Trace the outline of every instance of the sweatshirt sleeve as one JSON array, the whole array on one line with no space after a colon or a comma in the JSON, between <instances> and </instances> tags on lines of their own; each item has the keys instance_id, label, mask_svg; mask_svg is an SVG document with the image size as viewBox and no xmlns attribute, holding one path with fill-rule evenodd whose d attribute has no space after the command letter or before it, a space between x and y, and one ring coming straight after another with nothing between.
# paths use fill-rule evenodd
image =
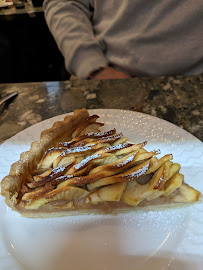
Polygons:
<instances>
[{"instance_id":1,"label":"sweatshirt sleeve","mask_svg":"<svg viewBox=\"0 0 203 270\"><path fill-rule=\"evenodd\" d=\"M90 0L79 0L75 1L63 0L45 0L43 5L45 13L45 18L47 22L49 28L57 44L65 59L65 64L66 68L70 74L76 75L81 79L86 79L89 74L100 67L107 66L108 62L104 55L101 47L99 43L94 34L91 22L92 13L90 7Z\"/></svg>"}]
</instances>

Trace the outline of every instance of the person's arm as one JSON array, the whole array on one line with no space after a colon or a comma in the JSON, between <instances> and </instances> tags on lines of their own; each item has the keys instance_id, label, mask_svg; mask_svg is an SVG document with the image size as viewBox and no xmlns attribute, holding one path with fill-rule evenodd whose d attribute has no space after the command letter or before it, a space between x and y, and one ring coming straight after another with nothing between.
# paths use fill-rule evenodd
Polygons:
<instances>
[{"instance_id":1,"label":"person's arm","mask_svg":"<svg viewBox=\"0 0 203 270\"><path fill-rule=\"evenodd\" d=\"M114 68L110 67L104 67L106 68L101 68L95 71L91 74L89 75L89 79L93 80L97 80L112 79L125 79L130 78L132 77L128 74L120 71Z\"/></svg>"},{"instance_id":2,"label":"person's arm","mask_svg":"<svg viewBox=\"0 0 203 270\"><path fill-rule=\"evenodd\" d=\"M84 79L88 78L89 74L101 67L108 67L108 61L105 57L103 53L102 49L98 41L94 36L93 29L91 23L91 19L92 13L90 10L90 0L67 1L69 0L45 0L44 4L45 16L48 26L51 32L55 39L57 44L65 59L65 64L68 71L72 74L77 75L80 79Z\"/></svg>"},{"instance_id":3,"label":"person's arm","mask_svg":"<svg viewBox=\"0 0 203 270\"><path fill-rule=\"evenodd\" d=\"M108 66L109 63L104 54L98 40L95 38L91 22L92 14L90 4L90 0L79 0L75 1L63 0L45 0L44 3L45 17L50 30L55 39L57 44L65 59L66 70L67 69L69 73L76 75L81 79L120 79L131 77L127 74Z\"/></svg>"}]
</instances>

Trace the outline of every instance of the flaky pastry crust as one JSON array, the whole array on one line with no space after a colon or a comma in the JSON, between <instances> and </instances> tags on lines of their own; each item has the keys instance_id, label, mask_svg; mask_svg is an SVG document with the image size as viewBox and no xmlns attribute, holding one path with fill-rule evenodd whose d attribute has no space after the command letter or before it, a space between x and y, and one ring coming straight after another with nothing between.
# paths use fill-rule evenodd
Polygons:
<instances>
[{"instance_id":1,"label":"flaky pastry crust","mask_svg":"<svg viewBox=\"0 0 203 270\"><path fill-rule=\"evenodd\" d=\"M73 133L78 125L90 116L86 109L82 109L80 110L76 110L73 115L68 115L61 121L55 122L51 128L46 130L41 133L40 140L32 143L29 151L25 152L20 155L20 160L13 164L12 164L9 175L3 178L1 185L1 195L5 197L6 204L14 210L18 210L16 206L18 202L18 195L22 186L23 182L32 175L33 170L35 170L43 154L48 149L54 146L59 142L66 140L70 140Z\"/></svg>"}]
</instances>

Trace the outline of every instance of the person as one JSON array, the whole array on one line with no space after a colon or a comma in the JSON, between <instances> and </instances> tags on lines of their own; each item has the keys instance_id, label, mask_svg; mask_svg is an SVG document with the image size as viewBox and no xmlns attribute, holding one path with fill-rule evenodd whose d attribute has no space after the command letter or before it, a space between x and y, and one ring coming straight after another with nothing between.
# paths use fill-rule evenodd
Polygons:
<instances>
[{"instance_id":1,"label":"person","mask_svg":"<svg viewBox=\"0 0 203 270\"><path fill-rule=\"evenodd\" d=\"M65 59L65 66L69 73L75 75L81 79L103 79L126 78L138 76L183 75L199 74L203 73L203 0L163 0L155 0L151 1L147 0L77 0L73 1L63 0L45 0L44 5L45 17L49 28L56 41L57 44Z\"/></svg>"}]
</instances>

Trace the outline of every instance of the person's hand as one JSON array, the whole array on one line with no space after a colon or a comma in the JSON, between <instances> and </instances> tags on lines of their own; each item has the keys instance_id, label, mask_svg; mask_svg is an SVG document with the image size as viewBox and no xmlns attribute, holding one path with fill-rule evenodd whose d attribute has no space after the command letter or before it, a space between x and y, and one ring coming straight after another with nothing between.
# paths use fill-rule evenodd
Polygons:
<instances>
[{"instance_id":1,"label":"person's hand","mask_svg":"<svg viewBox=\"0 0 203 270\"><path fill-rule=\"evenodd\" d=\"M93 74L89 76L89 79L96 80L113 79L124 79L131 78L131 76L130 75L115 69L111 67L106 67L104 68L96 73L97 74Z\"/></svg>"}]
</instances>

